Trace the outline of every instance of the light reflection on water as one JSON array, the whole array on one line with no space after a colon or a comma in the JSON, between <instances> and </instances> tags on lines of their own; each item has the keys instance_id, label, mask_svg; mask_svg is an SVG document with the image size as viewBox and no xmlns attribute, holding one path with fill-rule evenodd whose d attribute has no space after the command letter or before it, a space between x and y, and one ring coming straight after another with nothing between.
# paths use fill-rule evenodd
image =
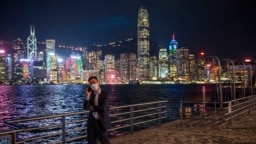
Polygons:
<instances>
[{"instance_id":1,"label":"light reflection on water","mask_svg":"<svg viewBox=\"0 0 256 144\"><path fill-rule=\"evenodd\" d=\"M3 126L3 119L16 119L24 117L30 117L42 115L59 114L67 112L74 112L83 110L82 106L85 95L84 93L85 85L54 85L32 86L27 85L23 86L0 86L0 129L8 129ZM188 100L201 100L202 96L202 85L102 85L102 88L108 92L110 96L110 107L115 106L140 103L161 100L172 99L181 100L179 99ZM206 92L209 94L215 86L210 85L206 85Z\"/></svg>"}]
</instances>

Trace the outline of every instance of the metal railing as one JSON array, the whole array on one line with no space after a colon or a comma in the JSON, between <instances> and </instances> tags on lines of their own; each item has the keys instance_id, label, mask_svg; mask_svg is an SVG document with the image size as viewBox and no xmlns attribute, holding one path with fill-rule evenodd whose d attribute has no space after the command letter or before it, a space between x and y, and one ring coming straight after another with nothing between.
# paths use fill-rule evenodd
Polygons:
<instances>
[{"instance_id":1,"label":"metal railing","mask_svg":"<svg viewBox=\"0 0 256 144\"><path fill-rule=\"evenodd\" d=\"M240 116L241 115L248 112L249 114L251 110L256 108L256 95L252 95L250 96L241 98L225 102L223 103L227 105L224 110L226 111L225 115L223 117L223 121L228 121Z\"/></svg>"},{"instance_id":2,"label":"metal railing","mask_svg":"<svg viewBox=\"0 0 256 144\"><path fill-rule=\"evenodd\" d=\"M181 120L186 119L194 120L199 119L205 119L204 123L208 125L211 123L212 124L221 124L225 122L230 121L232 122L232 119L236 118L248 112L249 113L254 109L256 108L256 95L250 95L252 96L248 96L241 98L233 100L226 101L221 104L223 104L223 108L218 107L221 103L220 102L216 102L190 101L180 101L179 112L180 118ZM206 120L209 120L208 123Z\"/></svg>"},{"instance_id":3,"label":"metal railing","mask_svg":"<svg viewBox=\"0 0 256 144\"><path fill-rule=\"evenodd\" d=\"M15 130L0 133L0 137L6 135L12 134L14 137L15 143L19 144L30 143L44 142L57 144L60 143L66 143L78 141L86 141L87 136L86 133L86 123L87 119L88 111L83 111L79 112L75 112L62 114L35 117L13 120L3 122L8 126ZM156 101L158 102L153 102L137 104L121 106L113 107L110 108L110 116L112 128L109 131L110 135L115 136L124 134L129 133L133 133L135 130L160 124L163 119L167 118L167 101Z\"/></svg>"}]
</instances>

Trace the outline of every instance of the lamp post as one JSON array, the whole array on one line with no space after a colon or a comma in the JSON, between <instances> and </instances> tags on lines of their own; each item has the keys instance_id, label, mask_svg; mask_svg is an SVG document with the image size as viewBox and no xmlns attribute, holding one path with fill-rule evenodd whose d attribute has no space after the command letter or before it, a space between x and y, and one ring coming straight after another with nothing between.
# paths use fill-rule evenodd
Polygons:
<instances>
[{"instance_id":1,"label":"lamp post","mask_svg":"<svg viewBox=\"0 0 256 144\"><path fill-rule=\"evenodd\" d=\"M245 64L243 63L242 62L243 66L243 78L242 82L243 88L243 97L245 97Z\"/></svg>"},{"instance_id":2,"label":"lamp post","mask_svg":"<svg viewBox=\"0 0 256 144\"><path fill-rule=\"evenodd\" d=\"M249 71L247 75L247 79L249 79L250 78L250 84L249 83L246 84L248 85L248 88L250 87L251 95L253 95L253 84L252 84L252 68L251 65L249 65ZM244 67L244 71L245 71L245 69L246 68L244 63L242 63ZM245 96L245 86L244 86L244 96ZM244 74L244 77L245 77L245 74ZM249 78L248 75L250 76ZM244 72L243 73L244 73ZM248 81L248 80L247 81ZM249 85L250 85L250 86Z\"/></svg>"},{"instance_id":3,"label":"lamp post","mask_svg":"<svg viewBox=\"0 0 256 144\"><path fill-rule=\"evenodd\" d=\"M233 87L233 99L237 98L236 97L236 91L235 80L235 76L234 65L234 61L230 59L224 59L226 60L228 65L228 70L229 68L229 62L233 63L232 64L232 73Z\"/></svg>"},{"instance_id":4,"label":"lamp post","mask_svg":"<svg viewBox=\"0 0 256 144\"><path fill-rule=\"evenodd\" d=\"M220 62L220 61L218 57L214 56L207 56L213 59L216 59L218 63L218 78L219 82L218 80L219 87L219 91L220 103L220 108L223 109L223 95L222 91L221 76L221 71L220 67L221 69Z\"/></svg>"},{"instance_id":5,"label":"lamp post","mask_svg":"<svg viewBox=\"0 0 256 144\"><path fill-rule=\"evenodd\" d=\"M253 95L253 91L252 78L252 68L250 64L249 67L249 71L250 77L250 81L251 89L250 87L251 91L251 95Z\"/></svg>"}]
</instances>

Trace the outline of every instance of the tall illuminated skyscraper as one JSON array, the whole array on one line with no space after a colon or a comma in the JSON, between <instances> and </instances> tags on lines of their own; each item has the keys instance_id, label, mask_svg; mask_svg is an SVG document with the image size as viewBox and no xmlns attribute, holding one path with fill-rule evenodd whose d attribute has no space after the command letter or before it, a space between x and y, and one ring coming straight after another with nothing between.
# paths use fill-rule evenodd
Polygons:
<instances>
[{"instance_id":1,"label":"tall illuminated skyscraper","mask_svg":"<svg viewBox=\"0 0 256 144\"><path fill-rule=\"evenodd\" d=\"M149 16L148 12L146 8L142 6L142 7L139 8L138 14L138 18L137 37L137 46L138 62L138 76L137 76L139 80L149 80L149 53L150 49L149 34Z\"/></svg>"},{"instance_id":2,"label":"tall illuminated skyscraper","mask_svg":"<svg viewBox=\"0 0 256 144\"><path fill-rule=\"evenodd\" d=\"M159 60L158 65L159 63L159 69L158 74L159 78L167 78L168 76L168 56L167 49L165 48L161 48L159 52Z\"/></svg>"},{"instance_id":3,"label":"tall illuminated skyscraper","mask_svg":"<svg viewBox=\"0 0 256 144\"><path fill-rule=\"evenodd\" d=\"M175 39L175 35L173 33L172 38L172 39L169 45L169 75L172 81L173 80L174 80L177 74L177 65L178 67L177 60L177 53L178 43Z\"/></svg>"},{"instance_id":4,"label":"tall illuminated skyscraper","mask_svg":"<svg viewBox=\"0 0 256 144\"><path fill-rule=\"evenodd\" d=\"M27 39L27 59L32 59L36 57L37 57L37 40L35 36L35 27L33 26L31 26L30 35Z\"/></svg>"},{"instance_id":5,"label":"tall illuminated skyscraper","mask_svg":"<svg viewBox=\"0 0 256 144\"><path fill-rule=\"evenodd\" d=\"M55 51L55 40L53 39L47 39L46 42L46 66L47 80L50 81L57 81L57 61Z\"/></svg>"}]
</instances>

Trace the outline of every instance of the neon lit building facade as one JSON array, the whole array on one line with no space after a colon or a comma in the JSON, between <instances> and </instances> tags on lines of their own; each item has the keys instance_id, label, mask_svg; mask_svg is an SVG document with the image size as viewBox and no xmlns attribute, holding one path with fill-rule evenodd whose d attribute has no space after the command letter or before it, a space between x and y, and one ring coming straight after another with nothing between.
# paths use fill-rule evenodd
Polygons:
<instances>
[{"instance_id":1,"label":"neon lit building facade","mask_svg":"<svg viewBox=\"0 0 256 144\"><path fill-rule=\"evenodd\" d=\"M73 80L73 79L77 82L79 83L80 81L81 83L83 71L83 67L81 55L75 54L77 55L71 55L71 69L70 74L71 72L71 80Z\"/></svg>"},{"instance_id":2,"label":"neon lit building facade","mask_svg":"<svg viewBox=\"0 0 256 144\"><path fill-rule=\"evenodd\" d=\"M0 48L0 81L1 83L6 81L6 60L7 62L6 57L5 50L1 50Z\"/></svg>"},{"instance_id":3,"label":"neon lit building facade","mask_svg":"<svg viewBox=\"0 0 256 144\"><path fill-rule=\"evenodd\" d=\"M47 39L46 42L46 73L48 82L57 82L58 78L57 79L58 74L57 67L57 60L55 52L55 40L51 39Z\"/></svg>"},{"instance_id":4,"label":"neon lit building facade","mask_svg":"<svg viewBox=\"0 0 256 144\"><path fill-rule=\"evenodd\" d=\"M82 82L83 68L82 60L81 55L76 54L72 54L69 59L68 57L66 60L66 65L67 77L67 81L71 82L80 83Z\"/></svg>"},{"instance_id":5,"label":"neon lit building facade","mask_svg":"<svg viewBox=\"0 0 256 144\"><path fill-rule=\"evenodd\" d=\"M22 64L20 63L20 59L25 59L27 55L27 48L26 44L22 39L18 38L16 39L11 42L13 53L13 80L16 81L20 80L22 77Z\"/></svg>"},{"instance_id":6,"label":"neon lit building facade","mask_svg":"<svg viewBox=\"0 0 256 144\"><path fill-rule=\"evenodd\" d=\"M158 60L156 56L154 56L150 58L150 80L157 80L158 78Z\"/></svg>"},{"instance_id":7,"label":"neon lit building facade","mask_svg":"<svg viewBox=\"0 0 256 144\"><path fill-rule=\"evenodd\" d=\"M189 59L188 72L189 76L188 81L191 81L196 80L196 62L195 55L193 54L189 54L189 58L187 59Z\"/></svg>"},{"instance_id":8,"label":"neon lit building facade","mask_svg":"<svg viewBox=\"0 0 256 144\"><path fill-rule=\"evenodd\" d=\"M172 38L172 39L169 45L169 75L172 81L173 79L174 81L175 76L176 78L177 72L177 53L178 43L175 39L175 35L173 33Z\"/></svg>"},{"instance_id":9,"label":"neon lit building facade","mask_svg":"<svg viewBox=\"0 0 256 144\"><path fill-rule=\"evenodd\" d=\"M185 48L181 48L177 50L177 71L178 69L177 74L177 76L179 80L184 81L188 81L189 79L188 80L189 70L189 49Z\"/></svg>"},{"instance_id":10,"label":"neon lit building facade","mask_svg":"<svg viewBox=\"0 0 256 144\"><path fill-rule=\"evenodd\" d=\"M204 52L200 52L200 53L197 59L197 81L205 81L207 72L206 71L207 66L206 68L205 54Z\"/></svg>"},{"instance_id":11,"label":"neon lit building facade","mask_svg":"<svg viewBox=\"0 0 256 144\"><path fill-rule=\"evenodd\" d=\"M149 53L150 49L149 32L149 15L147 9L144 7L140 7L139 9L138 16L138 20L137 33L138 31L137 38L138 38L137 42L137 46L138 53L137 51L138 59L138 79L141 80L149 80Z\"/></svg>"},{"instance_id":12,"label":"neon lit building facade","mask_svg":"<svg viewBox=\"0 0 256 144\"><path fill-rule=\"evenodd\" d=\"M129 54L127 53L123 53L121 54L120 55L120 70L121 80L124 84L125 83L129 81Z\"/></svg>"},{"instance_id":13,"label":"neon lit building facade","mask_svg":"<svg viewBox=\"0 0 256 144\"><path fill-rule=\"evenodd\" d=\"M137 64L136 66L137 62L137 58L135 53L130 53L129 56L129 79L130 81L135 80L137 80Z\"/></svg>"},{"instance_id":14,"label":"neon lit building facade","mask_svg":"<svg viewBox=\"0 0 256 144\"><path fill-rule=\"evenodd\" d=\"M119 72L116 69L115 64L116 64L115 60L115 56L113 55L107 54L109 55L105 55L105 82L108 83L119 83L121 81Z\"/></svg>"},{"instance_id":15,"label":"neon lit building facade","mask_svg":"<svg viewBox=\"0 0 256 144\"><path fill-rule=\"evenodd\" d=\"M159 63L158 61L159 65L158 68L159 70L158 75L159 73L159 78L162 79L167 78L168 76L168 56L167 49L165 48L161 48L159 52Z\"/></svg>"},{"instance_id":16,"label":"neon lit building facade","mask_svg":"<svg viewBox=\"0 0 256 144\"><path fill-rule=\"evenodd\" d=\"M88 65L88 69L91 70L96 70L97 66L97 53L95 51L91 51L89 52L88 53L88 63L89 61Z\"/></svg>"},{"instance_id":17,"label":"neon lit building facade","mask_svg":"<svg viewBox=\"0 0 256 144\"><path fill-rule=\"evenodd\" d=\"M62 83L66 80L65 77L66 79L65 67L63 58L62 58L58 56L57 59L57 73L58 77L57 75L58 83Z\"/></svg>"},{"instance_id":18,"label":"neon lit building facade","mask_svg":"<svg viewBox=\"0 0 256 144\"><path fill-rule=\"evenodd\" d=\"M30 79L31 71L31 60L29 59L20 59L20 61L22 65L22 78L25 79Z\"/></svg>"},{"instance_id":19,"label":"neon lit building facade","mask_svg":"<svg viewBox=\"0 0 256 144\"><path fill-rule=\"evenodd\" d=\"M37 40L35 36L35 27L33 26L31 26L30 33L30 35L27 39L27 59L33 59L37 57Z\"/></svg>"}]
</instances>

